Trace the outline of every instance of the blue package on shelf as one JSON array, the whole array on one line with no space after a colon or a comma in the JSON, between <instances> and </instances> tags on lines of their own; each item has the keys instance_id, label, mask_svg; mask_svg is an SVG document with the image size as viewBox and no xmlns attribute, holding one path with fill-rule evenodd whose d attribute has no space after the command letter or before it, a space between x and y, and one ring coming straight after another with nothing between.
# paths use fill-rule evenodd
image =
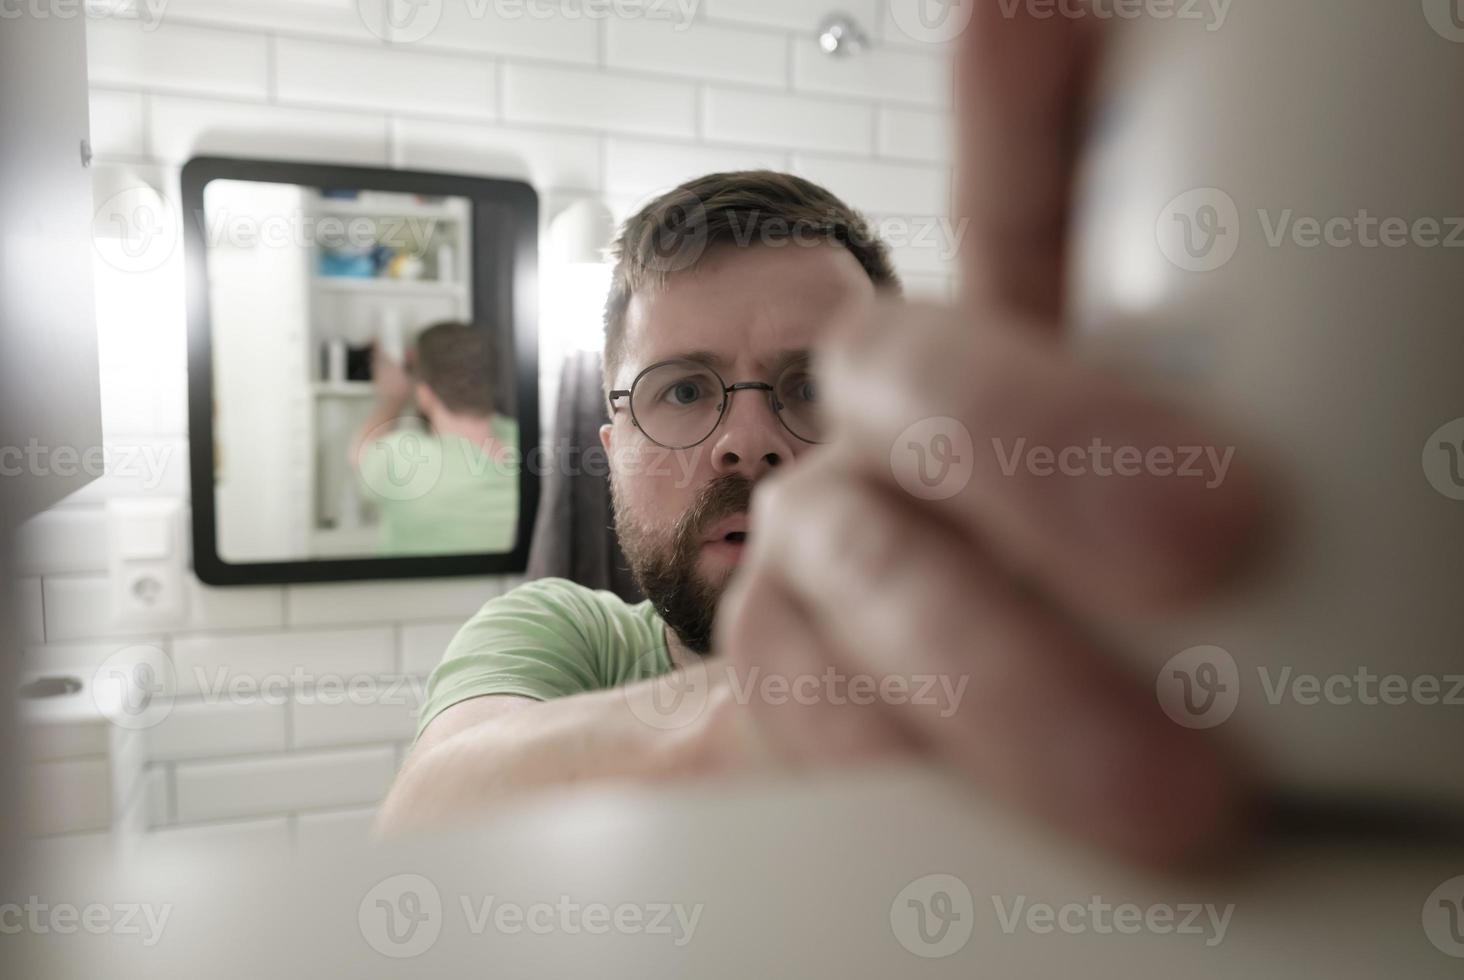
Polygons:
<instances>
[{"instance_id":1,"label":"blue package on shelf","mask_svg":"<svg viewBox=\"0 0 1464 980\"><path fill-rule=\"evenodd\" d=\"M376 266L375 257L369 252L362 254L331 252L322 252L320 256L319 273L323 277L373 278L376 274Z\"/></svg>"}]
</instances>

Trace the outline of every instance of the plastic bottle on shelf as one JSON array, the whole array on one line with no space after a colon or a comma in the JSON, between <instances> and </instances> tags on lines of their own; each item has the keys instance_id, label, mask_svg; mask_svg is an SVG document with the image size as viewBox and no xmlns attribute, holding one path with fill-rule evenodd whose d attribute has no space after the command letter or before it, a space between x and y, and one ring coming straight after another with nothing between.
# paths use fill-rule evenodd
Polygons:
<instances>
[{"instance_id":1,"label":"plastic bottle on shelf","mask_svg":"<svg viewBox=\"0 0 1464 980\"><path fill-rule=\"evenodd\" d=\"M388 359L399 366L405 365L405 346L401 313L393 308L388 308L381 311L377 339L378 350Z\"/></svg>"}]
</instances>

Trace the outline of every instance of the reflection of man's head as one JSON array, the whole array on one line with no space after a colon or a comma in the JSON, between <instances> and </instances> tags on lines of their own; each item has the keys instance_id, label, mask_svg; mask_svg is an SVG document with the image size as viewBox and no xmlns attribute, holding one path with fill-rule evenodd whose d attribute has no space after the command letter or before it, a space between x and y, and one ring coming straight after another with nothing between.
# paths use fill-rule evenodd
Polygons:
<instances>
[{"instance_id":1,"label":"reflection of man's head","mask_svg":"<svg viewBox=\"0 0 1464 980\"><path fill-rule=\"evenodd\" d=\"M493 345L487 331L469 324L450 322L429 327L419 337L416 344L414 368L417 402L428 419L436 424L447 416L482 420L495 413L495 362Z\"/></svg>"},{"instance_id":2,"label":"reflection of man's head","mask_svg":"<svg viewBox=\"0 0 1464 980\"><path fill-rule=\"evenodd\" d=\"M801 178L764 171L701 177L655 200L627 221L614 248L616 264L606 311L605 384L613 418L600 434L611 458L616 527L638 583L682 642L696 652L708 653L716 603L738 564L749 535L748 506L753 486L775 468L791 462L820 442L816 392L808 357L822 335L835 324L867 314L880 291L898 291L899 283L884 244L874 237L863 217L826 190Z\"/></svg>"}]
</instances>

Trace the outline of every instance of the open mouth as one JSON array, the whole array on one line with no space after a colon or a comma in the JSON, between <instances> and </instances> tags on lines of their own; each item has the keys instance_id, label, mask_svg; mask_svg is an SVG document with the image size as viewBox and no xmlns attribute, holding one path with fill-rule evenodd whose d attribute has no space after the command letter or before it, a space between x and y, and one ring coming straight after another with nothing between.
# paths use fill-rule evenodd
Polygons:
<instances>
[{"instance_id":1,"label":"open mouth","mask_svg":"<svg viewBox=\"0 0 1464 980\"><path fill-rule=\"evenodd\" d=\"M750 529L746 513L737 513L724 518L708 529L708 533L702 542L706 545L743 546L747 543Z\"/></svg>"}]
</instances>

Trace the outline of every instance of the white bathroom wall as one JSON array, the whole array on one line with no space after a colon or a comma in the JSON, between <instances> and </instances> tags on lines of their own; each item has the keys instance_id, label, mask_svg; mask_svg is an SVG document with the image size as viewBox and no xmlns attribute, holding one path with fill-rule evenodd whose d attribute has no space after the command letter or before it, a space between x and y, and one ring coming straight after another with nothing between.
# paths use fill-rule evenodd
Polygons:
<instances>
[{"instance_id":1,"label":"white bathroom wall","mask_svg":"<svg viewBox=\"0 0 1464 980\"><path fill-rule=\"evenodd\" d=\"M696 11L690 24L649 19L627 2L599 4L599 19L571 0L447 0L439 28L416 43L388 44L367 30L353 0L169 0L160 22L93 16L89 24L93 143L101 182L135 173L176 199L178 167L202 153L417 168L529 179L540 191L546 219L579 196L599 196L619 218L650 194L702 172L762 166L791 169L830 186L902 239L895 256L912 292L944 296L950 289L952 239L945 224L950 176L944 114L949 88L945 51L902 32L884 0L681 0ZM144 497L187 499L185 332L181 243L173 243L140 269L98 259L97 296L108 476L26 525L20 547L22 622L31 671L90 670L123 647L152 645L172 657L186 691L218 683L235 693L186 694L163 723L145 732L146 772L125 807L157 840L293 842L306 848L361 832L395 771L412 731L416 691L458 625L486 599L515 584L505 579L214 589L187 578L185 617L163 628L122 627L112 618L106 523L109 502ZM856 16L872 37L860 56L836 60L818 50L815 26L836 7ZM374 695L314 698L315 685L379 679ZM42 830L88 827L88 816L41 815ZM677 5L646 0L652 12Z\"/></svg>"}]
</instances>

